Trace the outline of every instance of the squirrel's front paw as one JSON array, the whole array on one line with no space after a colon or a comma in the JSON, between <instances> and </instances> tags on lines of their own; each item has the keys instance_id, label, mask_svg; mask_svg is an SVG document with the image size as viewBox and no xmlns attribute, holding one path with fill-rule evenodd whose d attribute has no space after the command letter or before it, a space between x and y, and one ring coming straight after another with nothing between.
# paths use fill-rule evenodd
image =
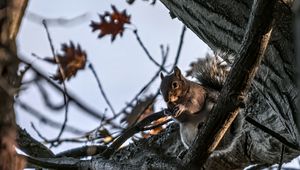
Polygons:
<instances>
[{"instance_id":1,"label":"squirrel's front paw","mask_svg":"<svg viewBox=\"0 0 300 170\"><path fill-rule=\"evenodd\" d=\"M184 109L183 105L177 105L171 109L173 110L171 111L173 116L176 117L177 117L181 114Z\"/></svg>"},{"instance_id":2,"label":"squirrel's front paw","mask_svg":"<svg viewBox=\"0 0 300 170\"><path fill-rule=\"evenodd\" d=\"M164 110L164 114L168 116L172 116L176 117L180 115L180 114L183 110L184 109L182 105L177 105L171 108L167 109Z\"/></svg>"}]
</instances>

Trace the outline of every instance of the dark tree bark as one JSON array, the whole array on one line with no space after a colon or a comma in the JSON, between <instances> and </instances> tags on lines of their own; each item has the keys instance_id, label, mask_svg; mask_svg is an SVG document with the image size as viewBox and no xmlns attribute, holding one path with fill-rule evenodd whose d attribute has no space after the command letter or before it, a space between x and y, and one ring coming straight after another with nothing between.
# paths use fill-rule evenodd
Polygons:
<instances>
[{"instance_id":1,"label":"dark tree bark","mask_svg":"<svg viewBox=\"0 0 300 170\"><path fill-rule=\"evenodd\" d=\"M16 54L16 47L15 40L18 30L27 2L26 0L2 0L0 3L0 97L0 161L0 169L6 170L9 169L13 170L18 169L22 169L22 160L17 159L15 149L15 118L13 106L13 98L17 91L20 86L20 78L17 74L18 66L18 60Z\"/></svg>"}]
</instances>

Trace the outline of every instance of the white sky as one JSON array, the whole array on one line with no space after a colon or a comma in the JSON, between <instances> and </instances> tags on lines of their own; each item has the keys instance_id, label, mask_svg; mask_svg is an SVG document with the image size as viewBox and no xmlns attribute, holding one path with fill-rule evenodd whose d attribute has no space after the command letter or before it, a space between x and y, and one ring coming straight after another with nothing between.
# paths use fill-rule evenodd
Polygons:
<instances>
[{"instance_id":1,"label":"white sky","mask_svg":"<svg viewBox=\"0 0 300 170\"><path fill-rule=\"evenodd\" d=\"M63 26L57 26L49 27L56 51L60 53L61 43L68 43L71 39L75 44L79 43L83 49L87 52L89 61L93 64L99 76L106 93L112 104L117 112L124 107L126 102L129 102L145 83L148 82L158 69L147 57L133 35L132 31L126 29L122 38L118 36L112 44L109 37L105 37L101 39L97 38L99 32L92 33L89 25L91 20L98 22L99 20L98 14L102 14L106 11L111 11L111 4L114 4L118 10L126 9L127 13L131 15L131 21L135 26L127 26L132 28L136 27L145 45L157 61L161 62L161 57L160 44L169 45L170 49L168 66L173 63L176 53L182 26L181 22L176 19L171 20L168 10L158 0L154 7L147 2L137 0L133 5L129 5L123 0L76 0L56 0L46 1L30 0L27 11L49 18L73 18L80 15L85 14L89 15L86 19L75 25L67 27ZM30 53L35 53L41 57L52 56L44 28L40 25L31 21L26 17L22 20L22 25L18 37L18 41L19 53L31 61L34 65L39 66L44 69L49 76L55 73L56 69L32 57ZM99 91L96 81L87 67L85 71L79 71L76 77L67 83L67 88L74 92L91 107L102 112L108 107L104 101ZM188 29L185 38L180 60L178 66L184 71L188 69L188 65L198 57L204 56L210 49ZM46 108L37 88L33 84L20 93L20 99L24 102L39 110L44 114L56 121L63 122L64 110L57 113ZM52 128L40 122L35 118L16 106L17 122L28 131L31 135L40 140L31 127L29 122L33 122L43 135L50 139L55 138L58 134L58 130ZM87 131L94 129L100 123L96 120L80 112L83 112L75 106L71 106L69 110L69 116L68 125L75 126L82 130ZM58 147L53 149L55 153L77 146L78 144L65 143ZM48 88L55 103L60 103L64 100L61 95ZM155 92L158 87L160 78L152 87L148 93ZM163 100L159 98L159 107L163 107ZM62 137L75 136L65 132ZM26 79L31 77L27 74Z\"/></svg>"}]
</instances>

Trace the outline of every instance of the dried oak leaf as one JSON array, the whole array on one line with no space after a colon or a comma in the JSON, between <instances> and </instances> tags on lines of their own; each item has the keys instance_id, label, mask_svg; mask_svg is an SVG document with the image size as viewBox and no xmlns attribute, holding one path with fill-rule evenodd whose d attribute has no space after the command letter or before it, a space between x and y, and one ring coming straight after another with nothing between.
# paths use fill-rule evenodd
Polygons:
<instances>
[{"instance_id":1,"label":"dried oak leaf","mask_svg":"<svg viewBox=\"0 0 300 170\"><path fill-rule=\"evenodd\" d=\"M153 103L154 103L153 99L153 95L152 95L145 97L146 98L139 100L134 106L130 106L133 108L132 109L130 113L126 113L126 116L121 120L127 122L127 126L129 127L133 125L133 123L138 122L142 120L148 116L154 113L154 108ZM155 128L145 132L142 132L142 136L145 138L147 138L153 135L155 135L159 133L164 129L162 126L159 126ZM164 117L152 122L150 126L155 126L160 124L165 121L166 121L167 117Z\"/></svg>"},{"instance_id":2,"label":"dried oak leaf","mask_svg":"<svg viewBox=\"0 0 300 170\"><path fill-rule=\"evenodd\" d=\"M121 12L118 11L114 5L111 6L113 11L112 13L106 12L105 11L104 15L99 15L100 19L100 21L99 23L92 21L90 25L92 27L92 31L100 30L100 33L98 37L101 38L106 35L111 35L111 41L114 41L116 37L119 34L122 38L123 33L125 28L124 27L125 24L129 24L131 23L130 20L131 16L129 15L127 15L126 10L124 10Z\"/></svg>"},{"instance_id":3,"label":"dried oak leaf","mask_svg":"<svg viewBox=\"0 0 300 170\"><path fill-rule=\"evenodd\" d=\"M162 131L164 129L163 126L159 126L155 128L150 130L149 133L151 135L156 135ZM158 125L164 122L168 119L167 117L163 117L151 123L152 125L153 126Z\"/></svg>"},{"instance_id":4,"label":"dried oak leaf","mask_svg":"<svg viewBox=\"0 0 300 170\"><path fill-rule=\"evenodd\" d=\"M71 41L69 47L66 43L62 44L62 48L63 54L58 54L57 57L59 61L61 67L64 73L64 77L61 75L60 68L57 69L57 73L53 76L51 77L55 80L58 80L60 84L61 83L65 80L69 80L72 76L75 76L78 70L86 68L85 67L85 66L87 58L86 52L82 50L79 44L78 44L76 48L73 43Z\"/></svg>"},{"instance_id":5,"label":"dried oak leaf","mask_svg":"<svg viewBox=\"0 0 300 170\"><path fill-rule=\"evenodd\" d=\"M150 126L156 126L158 127L156 127L147 132L142 132L142 134L143 138L147 138L151 136L159 134L161 131L165 129L163 126L163 125L157 126L162 123L166 121L167 121L168 117L166 116L167 117L163 117L157 120L152 122Z\"/></svg>"},{"instance_id":6,"label":"dried oak leaf","mask_svg":"<svg viewBox=\"0 0 300 170\"><path fill-rule=\"evenodd\" d=\"M126 113L124 118L120 121L122 122L126 122L129 128L132 124L133 126L133 123L138 122L149 115L152 115L150 114L154 113L154 108L153 103L154 103L152 94L149 96L145 97L145 98L138 101L137 102L134 106L131 106L132 109L131 109L130 113ZM137 119L139 120L136 120Z\"/></svg>"}]
</instances>

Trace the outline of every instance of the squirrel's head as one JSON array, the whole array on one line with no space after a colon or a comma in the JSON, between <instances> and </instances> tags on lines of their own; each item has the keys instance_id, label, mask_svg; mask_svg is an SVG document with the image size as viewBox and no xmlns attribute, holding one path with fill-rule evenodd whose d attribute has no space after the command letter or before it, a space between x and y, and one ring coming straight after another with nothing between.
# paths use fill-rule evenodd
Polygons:
<instances>
[{"instance_id":1,"label":"squirrel's head","mask_svg":"<svg viewBox=\"0 0 300 170\"><path fill-rule=\"evenodd\" d=\"M182 74L181 73L180 69L176 66L172 74L165 76L164 76L162 72L160 75L162 82L161 80L160 90L163 97L166 103L167 102L177 103L176 102L180 97L184 95L186 88L186 80Z\"/></svg>"}]
</instances>

